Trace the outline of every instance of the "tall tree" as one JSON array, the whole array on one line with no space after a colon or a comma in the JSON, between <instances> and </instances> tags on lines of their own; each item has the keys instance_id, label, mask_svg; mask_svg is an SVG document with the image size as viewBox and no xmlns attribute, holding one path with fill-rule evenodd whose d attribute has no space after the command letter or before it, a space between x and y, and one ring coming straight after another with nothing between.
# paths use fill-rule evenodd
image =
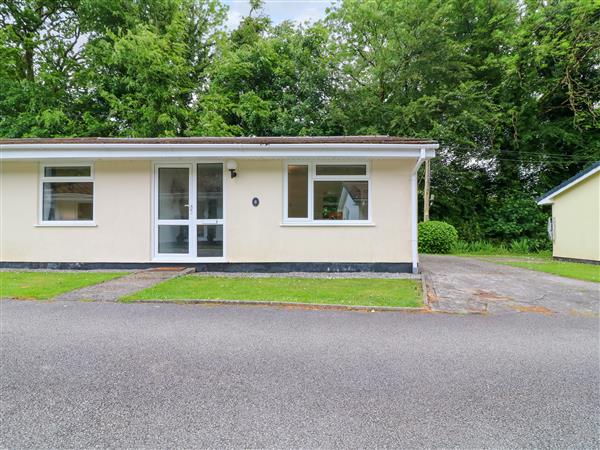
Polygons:
<instances>
[{"instance_id":1,"label":"tall tree","mask_svg":"<svg viewBox=\"0 0 600 450\"><path fill-rule=\"evenodd\" d=\"M245 17L231 35L231 39L222 43L210 71L210 87L199 103L198 121L195 127L190 130L192 134L213 135L286 135L329 134L327 106L331 93L330 68L327 59L328 32L320 23L313 26L295 26L287 22L274 26L260 12L254 11L255 15Z\"/></svg>"},{"instance_id":2,"label":"tall tree","mask_svg":"<svg viewBox=\"0 0 600 450\"><path fill-rule=\"evenodd\" d=\"M207 68L211 64L215 46L222 35L218 28L223 22L225 10L216 0L155 0L151 2L120 1L121 14L112 7L108 24L99 23L97 19L90 23L90 36L84 52L85 66L80 75L79 82L84 91L78 105L87 133L110 135L143 136L169 136L186 134L189 126L191 111L201 95L207 82ZM94 8L100 7L101 11L97 13L88 12L88 16L95 18L102 17L103 8L94 4ZM114 14L121 22L122 27L114 27Z\"/></svg>"},{"instance_id":3,"label":"tall tree","mask_svg":"<svg viewBox=\"0 0 600 450\"><path fill-rule=\"evenodd\" d=\"M536 206L534 197L600 157L600 128L597 121L600 104L600 5L597 0L338 0L323 21L313 24L273 23L264 13L262 0L251 0L249 13L230 33L223 29L226 7L216 0L6 0L0 3L0 137L94 135L98 136L387 134L437 138L442 145L432 165L432 218L445 219L456 225L463 238L505 241L523 236L534 238L543 236L545 213Z\"/></svg>"},{"instance_id":4,"label":"tall tree","mask_svg":"<svg viewBox=\"0 0 600 450\"><path fill-rule=\"evenodd\" d=\"M74 93L73 76L79 64L78 55L81 32L77 18L78 0L7 0L0 3L0 135L9 136L55 136L72 134L72 119L69 115L69 106L72 102Z\"/></svg>"}]
</instances>

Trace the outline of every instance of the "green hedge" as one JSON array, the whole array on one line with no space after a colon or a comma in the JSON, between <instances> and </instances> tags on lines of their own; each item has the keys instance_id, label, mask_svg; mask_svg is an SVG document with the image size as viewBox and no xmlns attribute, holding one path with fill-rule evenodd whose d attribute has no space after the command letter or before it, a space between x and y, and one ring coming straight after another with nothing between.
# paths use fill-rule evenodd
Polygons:
<instances>
[{"instance_id":1,"label":"green hedge","mask_svg":"<svg viewBox=\"0 0 600 450\"><path fill-rule=\"evenodd\" d=\"M419 233L419 242L418 244L419 252L424 253L450 253L451 251L458 241L458 233L454 226L442 221L429 221L419 223L418 229Z\"/></svg>"}]
</instances>

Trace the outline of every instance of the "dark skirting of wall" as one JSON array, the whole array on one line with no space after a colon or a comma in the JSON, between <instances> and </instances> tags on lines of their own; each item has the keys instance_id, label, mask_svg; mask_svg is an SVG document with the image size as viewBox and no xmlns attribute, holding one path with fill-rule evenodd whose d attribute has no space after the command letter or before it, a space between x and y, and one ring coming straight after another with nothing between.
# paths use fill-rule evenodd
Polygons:
<instances>
[{"instance_id":1,"label":"dark skirting of wall","mask_svg":"<svg viewBox=\"0 0 600 450\"><path fill-rule=\"evenodd\" d=\"M554 256L553 259L555 260L569 262L583 263L596 265L600 265L600 261L584 259L571 258L565 257Z\"/></svg>"},{"instance_id":2,"label":"dark skirting of wall","mask_svg":"<svg viewBox=\"0 0 600 450\"><path fill-rule=\"evenodd\" d=\"M0 268L25 269L74 270L136 270L163 267L193 267L198 272L239 272L276 273L299 272L378 272L401 273L412 273L412 263L337 263L303 262L231 263L162 263L157 262L147 263L108 263L100 262L88 263L66 262L0 262Z\"/></svg>"}]
</instances>

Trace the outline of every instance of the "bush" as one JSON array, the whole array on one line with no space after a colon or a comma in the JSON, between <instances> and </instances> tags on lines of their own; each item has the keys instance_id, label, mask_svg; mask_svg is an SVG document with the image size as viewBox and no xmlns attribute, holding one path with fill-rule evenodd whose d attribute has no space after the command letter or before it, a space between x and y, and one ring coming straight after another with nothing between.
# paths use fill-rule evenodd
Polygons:
<instances>
[{"instance_id":1,"label":"bush","mask_svg":"<svg viewBox=\"0 0 600 450\"><path fill-rule=\"evenodd\" d=\"M471 247L470 243L467 242L462 240L458 240L451 250L451 253L460 254L467 253L471 252Z\"/></svg>"},{"instance_id":2,"label":"bush","mask_svg":"<svg viewBox=\"0 0 600 450\"><path fill-rule=\"evenodd\" d=\"M419 223L418 229L419 233L419 252L426 253L449 253L457 243L458 239L458 234L454 226L442 221L429 221Z\"/></svg>"},{"instance_id":3,"label":"bush","mask_svg":"<svg viewBox=\"0 0 600 450\"><path fill-rule=\"evenodd\" d=\"M488 255L514 255L537 254L545 253L552 249L548 239L537 239L521 238L512 241L507 245L503 243L495 243L490 241L482 240L471 242L460 240L456 242L451 251L452 253L457 254Z\"/></svg>"},{"instance_id":4,"label":"bush","mask_svg":"<svg viewBox=\"0 0 600 450\"><path fill-rule=\"evenodd\" d=\"M519 190L505 191L501 196L491 197L483 215L482 226L485 237L495 242L508 242L519 241L514 250L522 250L526 246L524 242L520 242L522 238L535 239L543 239L546 234L546 226L548 214L538 206L533 195Z\"/></svg>"},{"instance_id":5,"label":"bush","mask_svg":"<svg viewBox=\"0 0 600 450\"><path fill-rule=\"evenodd\" d=\"M510 245L510 250L514 253L521 253L521 254L542 252L544 251L551 250L551 241L548 239L534 239L522 238L517 240L512 241Z\"/></svg>"},{"instance_id":6,"label":"bush","mask_svg":"<svg viewBox=\"0 0 600 450\"><path fill-rule=\"evenodd\" d=\"M513 240L510 245L510 251L513 253L522 254L526 254L531 251L532 243L528 238L523 237L517 240Z\"/></svg>"},{"instance_id":7,"label":"bush","mask_svg":"<svg viewBox=\"0 0 600 450\"><path fill-rule=\"evenodd\" d=\"M497 245L489 241L483 240L479 240L471 242L468 242L460 240L452 248L451 252L457 254L479 254L486 255L491 254L504 253L508 251L503 244Z\"/></svg>"}]
</instances>

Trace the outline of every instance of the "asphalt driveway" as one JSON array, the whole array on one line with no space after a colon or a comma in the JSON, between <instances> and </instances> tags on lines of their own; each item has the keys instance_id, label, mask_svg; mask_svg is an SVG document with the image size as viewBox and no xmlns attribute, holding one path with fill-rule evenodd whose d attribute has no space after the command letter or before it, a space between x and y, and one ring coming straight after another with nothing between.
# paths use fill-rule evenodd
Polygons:
<instances>
[{"instance_id":1,"label":"asphalt driveway","mask_svg":"<svg viewBox=\"0 0 600 450\"><path fill-rule=\"evenodd\" d=\"M346 312L257 307L127 304L112 303L3 301L1 305L0 446L5 448L136 447L355 447L562 447L599 448L600 405L599 323L595 318L523 313L508 315L471 315Z\"/></svg>"},{"instance_id":2,"label":"asphalt driveway","mask_svg":"<svg viewBox=\"0 0 600 450\"><path fill-rule=\"evenodd\" d=\"M600 283L577 280L540 272L498 264L477 258L472 258L443 255L421 255L421 265L430 290L429 298L433 308L440 311L463 311L484 312L496 314L513 314L523 312L529 312L543 314L565 314L575 316L600 317Z\"/></svg>"}]
</instances>

